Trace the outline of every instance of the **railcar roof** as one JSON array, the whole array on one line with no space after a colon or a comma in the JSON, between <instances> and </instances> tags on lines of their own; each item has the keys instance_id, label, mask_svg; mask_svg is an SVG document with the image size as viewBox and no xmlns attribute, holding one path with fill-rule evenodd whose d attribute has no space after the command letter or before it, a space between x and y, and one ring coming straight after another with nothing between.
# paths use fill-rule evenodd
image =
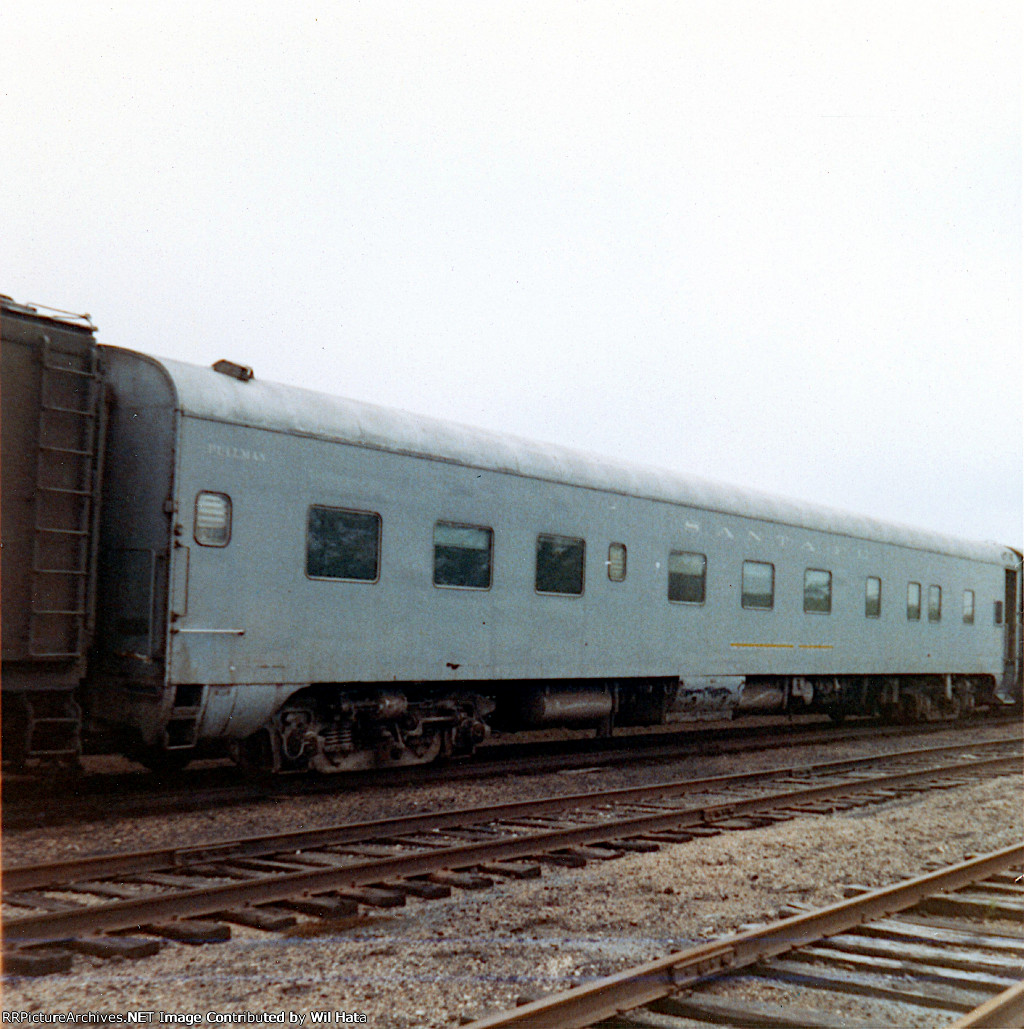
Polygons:
<instances>
[{"instance_id":1,"label":"railcar roof","mask_svg":"<svg viewBox=\"0 0 1024 1029\"><path fill-rule=\"evenodd\" d=\"M997 544L975 542L740 488L671 471L613 461L597 455L492 432L398 410L257 379L244 382L207 368L171 360L161 360L175 387L180 408L185 415L294 435L300 435L385 451L427 457L456 464L762 520L1000 564L1013 562L1011 551Z\"/></svg>"}]
</instances>

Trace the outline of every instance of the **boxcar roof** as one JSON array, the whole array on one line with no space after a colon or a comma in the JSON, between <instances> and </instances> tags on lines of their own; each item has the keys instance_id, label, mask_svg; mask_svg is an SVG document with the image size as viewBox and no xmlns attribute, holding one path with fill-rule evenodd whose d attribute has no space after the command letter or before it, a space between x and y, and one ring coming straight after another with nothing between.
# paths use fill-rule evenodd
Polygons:
<instances>
[{"instance_id":1,"label":"boxcar roof","mask_svg":"<svg viewBox=\"0 0 1024 1029\"><path fill-rule=\"evenodd\" d=\"M207 368L170 360L161 360L176 390L179 408L185 415L276 432L334 441L354 446L423 457L461 465L674 504L1000 564L1014 561L1008 549L993 543L974 542L749 490L661 469L633 465L566 448L486 431L394 409L255 379L245 382Z\"/></svg>"}]
</instances>

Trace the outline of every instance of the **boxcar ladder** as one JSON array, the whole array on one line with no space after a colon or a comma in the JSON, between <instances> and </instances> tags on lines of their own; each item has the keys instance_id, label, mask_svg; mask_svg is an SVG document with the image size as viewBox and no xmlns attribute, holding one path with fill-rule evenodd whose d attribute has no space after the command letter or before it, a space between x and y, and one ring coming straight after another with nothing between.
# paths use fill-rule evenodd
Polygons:
<instances>
[{"instance_id":1,"label":"boxcar ladder","mask_svg":"<svg viewBox=\"0 0 1024 1029\"><path fill-rule=\"evenodd\" d=\"M88 649L93 621L93 578L101 422L103 413L103 387L96 350L76 354L53 346L45 339L41 351L41 375L28 643L30 656L55 661L78 660ZM80 753L81 712L69 695L27 694L27 757L68 758Z\"/></svg>"}]
</instances>

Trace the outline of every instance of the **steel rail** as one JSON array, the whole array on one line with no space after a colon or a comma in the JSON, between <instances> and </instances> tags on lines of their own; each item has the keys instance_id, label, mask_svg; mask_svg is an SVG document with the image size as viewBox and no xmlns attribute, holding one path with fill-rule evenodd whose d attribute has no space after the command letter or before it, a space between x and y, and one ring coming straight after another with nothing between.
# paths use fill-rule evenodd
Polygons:
<instances>
[{"instance_id":1,"label":"steel rail","mask_svg":"<svg viewBox=\"0 0 1024 1029\"><path fill-rule=\"evenodd\" d=\"M601 805L648 801L693 792L705 792L763 779L836 773L889 761L922 759L966 750L987 751L1022 743L1020 736L979 743L919 748L887 754L833 761L804 766L786 765L763 770L601 791L594 791L498 805L475 806L447 811L332 825L317 829L293 831L183 847L159 848L133 852L97 855L56 862L3 867L2 878L4 891L29 890L91 878L166 870L207 861L238 857L252 857L313 847L333 846L419 832L444 830L487 821L506 820Z\"/></svg>"},{"instance_id":2,"label":"steel rail","mask_svg":"<svg viewBox=\"0 0 1024 1029\"><path fill-rule=\"evenodd\" d=\"M774 724L769 740L763 737L764 727L702 729L663 733L624 733L611 738L562 741L557 753L549 753L552 743L505 742L481 747L474 759L445 766L430 765L366 771L327 777L284 776L260 785L232 780L230 785L153 790L153 783L140 772L126 778L108 773L90 775L80 781L74 797L38 794L40 783L6 776L2 784L3 803L0 810L5 831L53 826L98 818L135 817L192 810L197 803L224 807L281 798L330 795L346 789L376 786L417 785L439 781L470 780L508 774L552 772L578 767L582 760L589 766L602 767L630 762L655 763L675 758L732 755L749 751L767 752L775 749L895 738L907 734L907 728L874 724L837 727L798 723L794 725ZM918 723L912 729L914 736L957 731L956 722ZM1019 722L1019 718L991 715L959 728L984 729ZM228 767L205 770L213 777L232 775ZM186 777L201 779L204 773L196 769Z\"/></svg>"},{"instance_id":3,"label":"steel rail","mask_svg":"<svg viewBox=\"0 0 1024 1029\"><path fill-rule=\"evenodd\" d=\"M491 862L513 861L574 846L601 844L663 830L711 824L717 821L776 808L786 808L822 798L844 796L981 771L1016 770L1022 760L1019 756L930 768L789 791L713 805L693 807L519 835L503 839L421 851L331 867L302 868L302 852L289 859L301 869L248 880L103 903L69 911L49 912L4 920L3 933L7 943L36 944L87 933L132 928L167 920L213 914L242 906L265 904L390 880L426 875L440 870L467 868Z\"/></svg>"},{"instance_id":4,"label":"steel rail","mask_svg":"<svg viewBox=\"0 0 1024 1029\"><path fill-rule=\"evenodd\" d=\"M1013 1026L1024 1025L1024 981L990 999L949 1026L948 1029L1006 1029Z\"/></svg>"},{"instance_id":5,"label":"steel rail","mask_svg":"<svg viewBox=\"0 0 1024 1029\"><path fill-rule=\"evenodd\" d=\"M732 971L877 919L899 912L934 894L956 890L1024 861L1024 845L1015 845L930 874L870 892L820 910L787 918L766 928L739 933L714 942L690 948L546 998L472 1022L465 1029L580 1029L651 1003L727 970ZM1003 1025L1007 1023L985 1022L977 1025Z\"/></svg>"}]
</instances>

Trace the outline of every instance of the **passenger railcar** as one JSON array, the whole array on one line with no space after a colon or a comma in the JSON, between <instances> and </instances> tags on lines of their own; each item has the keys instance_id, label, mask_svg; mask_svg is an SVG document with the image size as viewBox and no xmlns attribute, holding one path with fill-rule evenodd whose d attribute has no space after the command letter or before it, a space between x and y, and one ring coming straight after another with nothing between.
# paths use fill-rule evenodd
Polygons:
<instances>
[{"instance_id":1,"label":"passenger railcar","mask_svg":"<svg viewBox=\"0 0 1024 1029\"><path fill-rule=\"evenodd\" d=\"M80 693L87 738L155 765L184 762L211 745L226 745L242 764L260 769L332 771L423 762L473 748L494 728L509 731L557 725L612 729L688 718L810 711L907 719L956 717L974 708L1012 702L1020 683L1021 556L1007 546L973 543L271 383L228 361L202 368L101 346L102 380L109 397L100 519L96 632Z\"/></svg>"},{"instance_id":2,"label":"passenger railcar","mask_svg":"<svg viewBox=\"0 0 1024 1029\"><path fill-rule=\"evenodd\" d=\"M137 748L188 755L203 740L226 739L245 762L269 768L334 770L419 761L473 746L494 725L509 729L561 724L611 726L662 722L671 716L810 709L912 718L950 716L997 698L1014 680L1021 558L1007 547L969 543L534 444L257 380L238 365L209 370L104 347L107 380L113 394L101 545L101 655L87 694L93 721L133 732Z\"/></svg>"}]
</instances>

